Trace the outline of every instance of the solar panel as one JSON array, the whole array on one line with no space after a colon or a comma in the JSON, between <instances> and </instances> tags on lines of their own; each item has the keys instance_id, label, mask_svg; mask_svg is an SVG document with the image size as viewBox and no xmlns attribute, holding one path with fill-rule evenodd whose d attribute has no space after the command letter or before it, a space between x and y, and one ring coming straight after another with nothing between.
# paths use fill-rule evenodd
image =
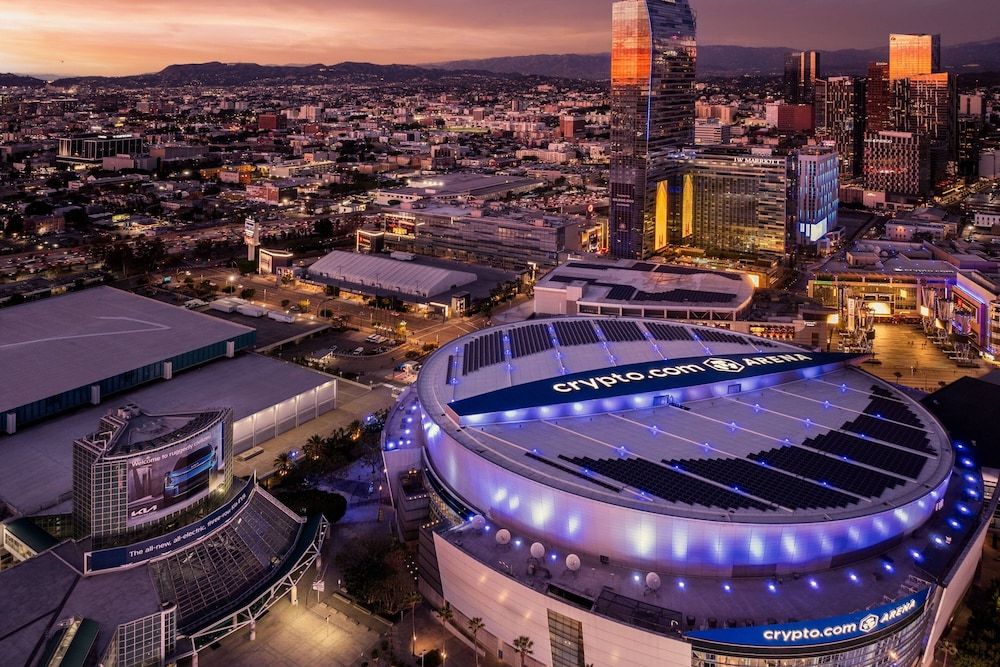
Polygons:
<instances>
[{"instance_id":1,"label":"solar panel","mask_svg":"<svg viewBox=\"0 0 1000 667\"><path fill-rule=\"evenodd\" d=\"M736 295L726 293L684 289L676 289L665 292L651 292L640 291L633 297L634 301L681 303L702 303L725 304L730 303L736 299Z\"/></svg>"},{"instance_id":2,"label":"solar panel","mask_svg":"<svg viewBox=\"0 0 1000 667\"><path fill-rule=\"evenodd\" d=\"M599 340L590 322L586 321L567 321L559 320L554 323L557 338L560 345L565 347L589 344L597 344Z\"/></svg>"},{"instance_id":3,"label":"solar panel","mask_svg":"<svg viewBox=\"0 0 1000 667\"><path fill-rule=\"evenodd\" d=\"M784 470L821 483L825 482L837 488L862 496L873 498L879 497L887 490L903 484L902 479L798 447L782 447L759 453L751 454L748 458L774 468Z\"/></svg>"},{"instance_id":4,"label":"solar panel","mask_svg":"<svg viewBox=\"0 0 1000 667\"><path fill-rule=\"evenodd\" d=\"M516 359L522 357L552 349L552 344L545 325L536 324L513 329L510 333L512 357Z\"/></svg>"},{"instance_id":5,"label":"solar panel","mask_svg":"<svg viewBox=\"0 0 1000 667\"><path fill-rule=\"evenodd\" d=\"M886 419L863 414L844 425L844 429L862 435L866 438L872 438L917 451L928 453L935 453L930 445L926 433L918 429L893 422Z\"/></svg>"},{"instance_id":6,"label":"solar panel","mask_svg":"<svg viewBox=\"0 0 1000 667\"><path fill-rule=\"evenodd\" d=\"M663 324L652 322L645 322L644 325L654 339L662 341L691 341L693 338L689 330L681 326Z\"/></svg>"},{"instance_id":7,"label":"solar panel","mask_svg":"<svg viewBox=\"0 0 1000 667\"><path fill-rule=\"evenodd\" d=\"M923 428L923 425L915 413L904 403L881 396L873 393L871 402L864 412L871 415L909 425L918 428Z\"/></svg>"},{"instance_id":8,"label":"solar panel","mask_svg":"<svg viewBox=\"0 0 1000 667\"><path fill-rule=\"evenodd\" d=\"M659 265L654 272L678 275L693 275L709 273L716 276L735 281L742 281L742 277L738 274L727 273L723 272L707 271L701 269L666 265Z\"/></svg>"},{"instance_id":9,"label":"solar panel","mask_svg":"<svg viewBox=\"0 0 1000 667\"><path fill-rule=\"evenodd\" d=\"M611 289L606 298L610 300L617 300L626 301L631 300L638 290L632 286L615 285Z\"/></svg>"},{"instance_id":10,"label":"solar panel","mask_svg":"<svg viewBox=\"0 0 1000 667\"><path fill-rule=\"evenodd\" d=\"M738 490L783 506L790 509L808 509L832 507L845 507L857 501L851 496L820 484L800 479L771 468L754 463L745 459L724 458L663 461L667 465Z\"/></svg>"},{"instance_id":11,"label":"solar panel","mask_svg":"<svg viewBox=\"0 0 1000 667\"><path fill-rule=\"evenodd\" d=\"M869 440L864 440L857 436L837 431L831 431L825 434L803 441L802 446L830 453L849 461L856 461L895 474L914 479L918 478L926 462L923 456L894 449Z\"/></svg>"},{"instance_id":12,"label":"solar panel","mask_svg":"<svg viewBox=\"0 0 1000 667\"><path fill-rule=\"evenodd\" d=\"M605 459L597 460L586 457L571 458L561 454L559 458L573 463L581 467L668 501L706 507L719 507L727 509L751 508L764 511L774 509L759 501L670 469L655 463L641 459Z\"/></svg>"},{"instance_id":13,"label":"solar panel","mask_svg":"<svg viewBox=\"0 0 1000 667\"><path fill-rule=\"evenodd\" d=\"M618 342L641 341L645 340L643 333L636 323L629 321L603 320L596 322L601 329L606 339L613 342Z\"/></svg>"},{"instance_id":14,"label":"solar panel","mask_svg":"<svg viewBox=\"0 0 1000 667\"><path fill-rule=\"evenodd\" d=\"M590 477L578 471L553 461L533 452L525 452L525 455L534 460L569 474L573 476L587 481L598 486L617 493L621 491L621 487L617 487L601 480Z\"/></svg>"},{"instance_id":15,"label":"solar panel","mask_svg":"<svg viewBox=\"0 0 1000 667\"><path fill-rule=\"evenodd\" d=\"M463 376L485 367L495 365L505 360L505 356L503 344L503 332L497 331L471 340L464 345L463 362Z\"/></svg>"},{"instance_id":16,"label":"solar panel","mask_svg":"<svg viewBox=\"0 0 1000 667\"><path fill-rule=\"evenodd\" d=\"M698 330L697 335L702 341L709 342L724 343L749 344L750 342L746 337L716 329L707 329L705 330Z\"/></svg>"}]
</instances>

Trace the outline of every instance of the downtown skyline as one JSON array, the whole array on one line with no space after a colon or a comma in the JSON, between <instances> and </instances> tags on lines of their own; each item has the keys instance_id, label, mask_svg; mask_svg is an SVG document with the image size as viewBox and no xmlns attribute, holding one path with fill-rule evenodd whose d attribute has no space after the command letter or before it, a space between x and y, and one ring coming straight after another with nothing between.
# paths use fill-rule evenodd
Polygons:
<instances>
[{"instance_id":1,"label":"downtown skyline","mask_svg":"<svg viewBox=\"0 0 1000 667\"><path fill-rule=\"evenodd\" d=\"M183 0L171 2L152 0L139 7L123 0L108 0L95 7L61 0L41 0L30 5L0 1L5 20L0 29L0 72L42 75L126 75L157 71L170 64L213 61L288 64L334 63L347 60L380 63L422 64L452 60L552 53L596 53L609 51L610 0L551 0L542 4L516 0L500 6L451 0L429 0L407 3L391 0L360 8L344 1L290 0L284 3L219 1L209 8ZM995 38L993 25L975 19L987 13L990 0L961 0L962 9L926 0L891 0L875 6L861 0L840 3L834 24L828 6L814 0L792 3L781 0L694 0L701 44L824 49L871 48L880 45L887 32L941 32L946 45ZM52 44L60 44L59 55L53 55Z\"/></svg>"}]
</instances>

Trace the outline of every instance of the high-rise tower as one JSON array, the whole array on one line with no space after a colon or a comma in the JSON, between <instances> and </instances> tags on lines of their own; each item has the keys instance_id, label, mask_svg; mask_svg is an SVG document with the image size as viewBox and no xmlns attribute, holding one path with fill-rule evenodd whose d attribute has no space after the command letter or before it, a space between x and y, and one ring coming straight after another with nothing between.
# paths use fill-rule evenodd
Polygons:
<instances>
[{"instance_id":1,"label":"high-rise tower","mask_svg":"<svg viewBox=\"0 0 1000 667\"><path fill-rule=\"evenodd\" d=\"M805 51L787 54L785 61L784 84L784 97L786 102L793 104L805 104L812 103L815 99L816 82L819 77L820 59L819 53L815 51Z\"/></svg>"},{"instance_id":2,"label":"high-rise tower","mask_svg":"<svg viewBox=\"0 0 1000 667\"><path fill-rule=\"evenodd\" d=\"M608 234L611 254L618 258L644 258L670 241L679 239L679 230L669 230L669 193L666 183L670 153L694 142L695 66L696 59L695 18L687 0L622 0L613 4L612 82L611 101L612 146L610 178L611 197Z\"/></svg>"},{"instance_id":3,"label":"high-rise tower","mask_svg":"<svg viewBox=\"0 0 1000 667\"><path fill-rule=\"evenodd\" d=\"M890 81L910 78L915 76L940 72L941 64L941 49L940 34L890 34L889 51L889 77Z\"/></svg>"}]
</instances>

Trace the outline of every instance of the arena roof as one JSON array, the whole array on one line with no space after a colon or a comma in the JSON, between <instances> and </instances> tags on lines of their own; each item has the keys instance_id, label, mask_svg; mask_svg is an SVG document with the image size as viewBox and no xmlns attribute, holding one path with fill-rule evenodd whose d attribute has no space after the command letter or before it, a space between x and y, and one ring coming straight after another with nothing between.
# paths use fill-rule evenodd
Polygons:
<instances>
[{"instance_id":1,"label":"arena roof","mask_svg":"<svg viewBox=\"0 0 1000 667\"><path fill-rule=\"evenodd\" d=\"M0 310L0 367L3 371L3 382L0 386L0 413L198 349L229 340L253 331L249 328L110 287L102 286Z\"/></svg>"},{"instance_id":2,"label":"arena roof","mask_svg":"<svg viewBox=\"0 0 1000 667\"><path fill-rule=\"evenodd\" d=\"M581 302L681 309L699 309L740 311L749 306L755 289L752 279L746 274L710 270L693 267L626 260L614 262L571 261L552 271L538 282L536 290L552 289L563 290L572 285L582 287Z\"/></svg>"},{"instance_id":3,"label":"arena roof","mask_svg":"<svg viewBox=\"0 0 1000 667\"><path fill-rule=\"evenodd\" d=\"M449 292L455 288L476 282L478 278L475 273L440 268L420 263L401 261L382 257L339 251L335 251L315 262L308 270L313 277L390 292L426 298Z\"/></svg>"},{"instance_id":4,"label":"arena roof","mask_svg":"<svg viewBox=\"0 0 1000 667\"><path fill-rule=\"evenodd\" d=\"M600 502L679 516L729 522L774 523L825 521L858 517L917 502L948 479L954 458L947 435L925 409L883 382L849 364L848 359L711 328L643 320L563 318L558 320L524 323L466 336L438 351L423 367L417 386L421 406L443 432L478 455L521 476Z\"/></svg>"}]
</instances>

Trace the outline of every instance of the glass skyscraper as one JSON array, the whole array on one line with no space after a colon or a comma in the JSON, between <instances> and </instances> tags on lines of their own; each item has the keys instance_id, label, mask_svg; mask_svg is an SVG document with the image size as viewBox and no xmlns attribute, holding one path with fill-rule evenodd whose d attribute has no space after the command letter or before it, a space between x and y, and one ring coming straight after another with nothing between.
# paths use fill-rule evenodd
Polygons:
<instances>
[{"instance_id":1,"label":"glass skyscraper","mask_svg":"<svg viewBox=\"0 0 1000 667\"><path fill-rule=\"evenodd\" d=\"M889 65L889 77L890 81L910 78L915 76L939 72L941 67L941 51L940 34L890 34Z\"/></svg>"},{"instance_id":2,"label":"glass skyscraper","mask_svg":"<svg viewBox=\"0 0 1000 667\"><path fill-rule=\"evenodd\" d=\"M670 166L669 153L694 143L695 65L696 59L695 18L687 0L622 0L613 4L612 82L611 109L612 113L609 232L610 253L617 258L643 259L672 240L680 240L680 229L669 229L670 193L665 182Z\"/></svg>"}]
</instances>

